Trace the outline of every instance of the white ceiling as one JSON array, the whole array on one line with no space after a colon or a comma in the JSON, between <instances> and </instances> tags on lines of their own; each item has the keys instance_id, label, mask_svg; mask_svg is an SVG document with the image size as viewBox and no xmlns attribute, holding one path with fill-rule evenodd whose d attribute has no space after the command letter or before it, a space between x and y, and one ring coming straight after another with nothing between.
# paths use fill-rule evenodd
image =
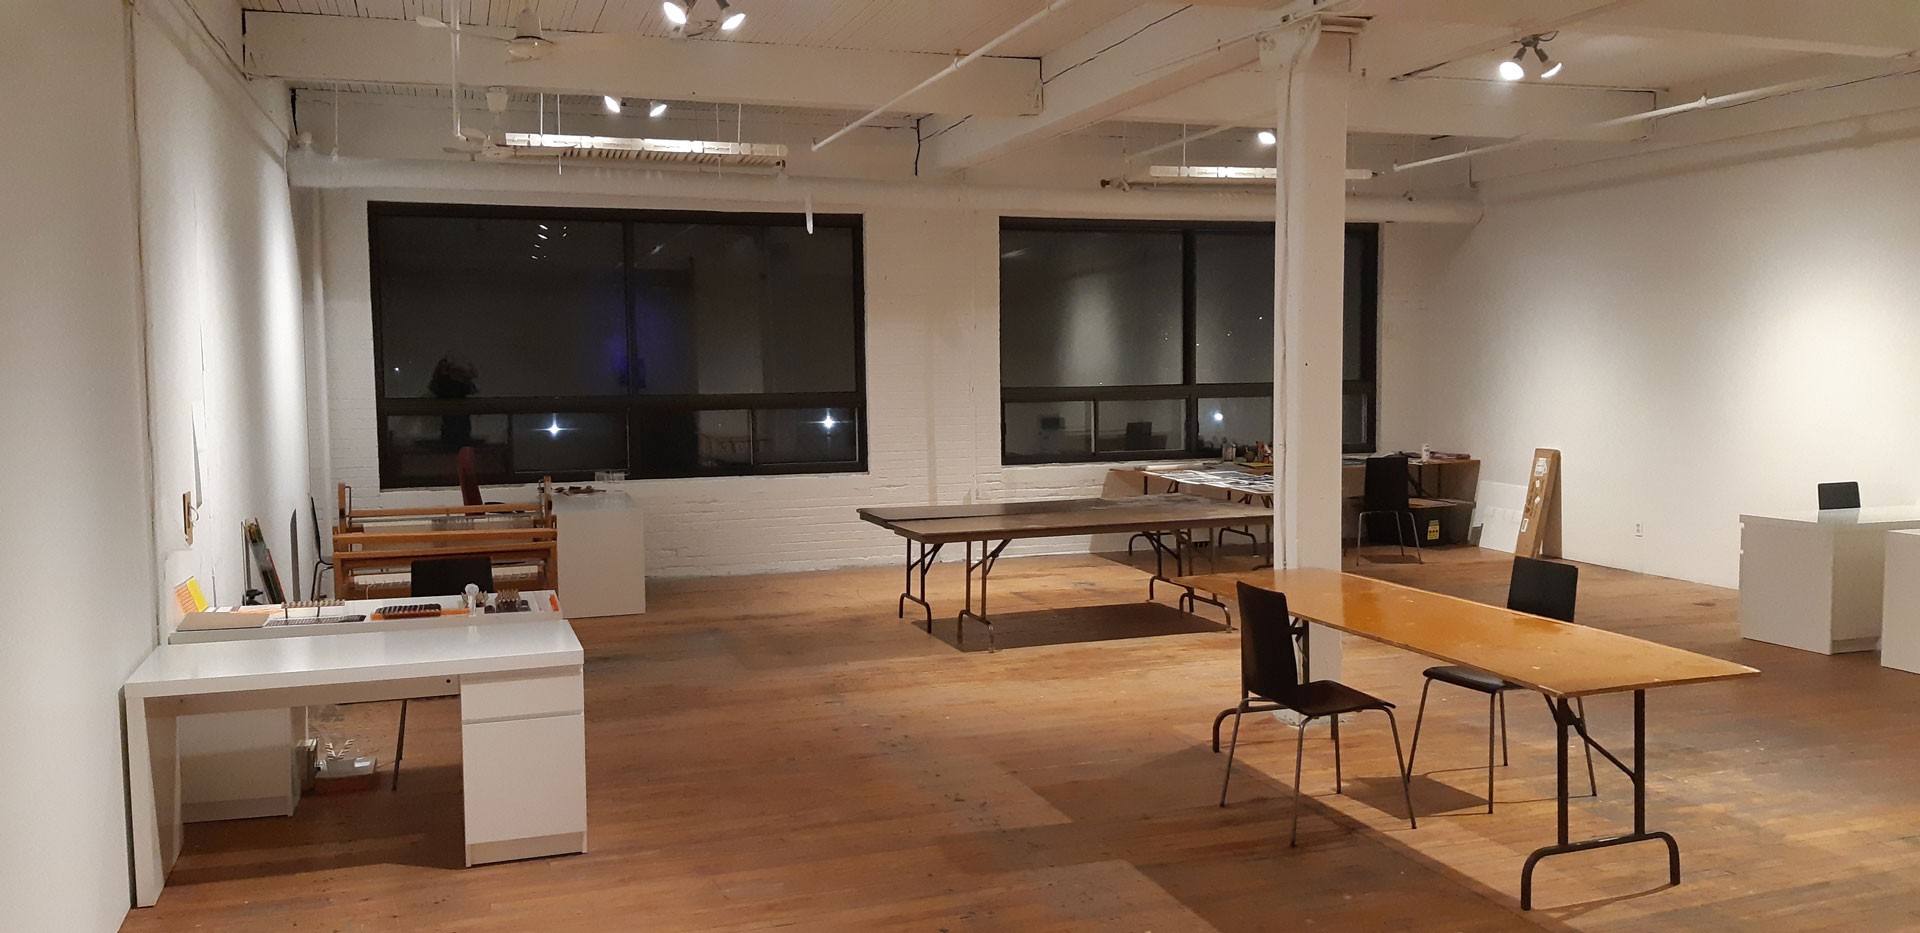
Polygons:
<instances>
[{"instance_id":1,"label":"white ceiling","mask_svg":"<svg viewBox=\"0 0 1920 933\"><path fill-rule=\"evenodd\" d=\"M734 0L734 9L748 13L747 21L728 41L822 48L966 54L1016 25L1046 5L1038 0ZM673 34L657 0L536 0L532 4L544 29L575 32L633 33L662 38ZM995 50L996 56L1037 57L1140 3L1136 0L1078 0ZM411 21L416 15L443 16L442 0L242 0L243 9ZM463 22L512 27L524 0L462 0ZM713 14L713 0L700 0L695 13Z\"/></svg>"}]
</instances>

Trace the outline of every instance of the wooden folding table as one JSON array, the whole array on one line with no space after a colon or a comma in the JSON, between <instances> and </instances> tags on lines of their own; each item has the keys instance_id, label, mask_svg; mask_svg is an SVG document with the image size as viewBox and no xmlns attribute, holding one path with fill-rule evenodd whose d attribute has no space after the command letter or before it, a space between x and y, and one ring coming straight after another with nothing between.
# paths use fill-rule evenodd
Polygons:
<instances>
[{"instance_id":1,"label":"wooden folding table","mask_svg":"<svg viewBox=\"0 0 1920 933\"><path fill-rule=\"evenodd\" d=\"M1760 672L1750 667L1613 632L1555 620L1332 570L1313 569L1275 570L1182 577L1173 582L1230 598L1240 581L1286 594L1289 613L1298 618L1453 664L1471 666L1544 694L1552 705L1558 733L1557 773L1558 841L1530 853L1521 872L1521 907L1531 909L1533 870L1539 861L1549 856L1658 839L1668 846L1671 883L1680 883L1679 848L1671 833L1646 829L1645 694L1648 689L1749 677ZM1634 825L1631 833L1576 841L1569 839L1568 753L1570 728L1629 777L1634 787ZM1625 691L1634 694L1634 760L1631 767L1592 738L1583 719L1573 713L1573 699Z\"/></svg>"}]
</instances>

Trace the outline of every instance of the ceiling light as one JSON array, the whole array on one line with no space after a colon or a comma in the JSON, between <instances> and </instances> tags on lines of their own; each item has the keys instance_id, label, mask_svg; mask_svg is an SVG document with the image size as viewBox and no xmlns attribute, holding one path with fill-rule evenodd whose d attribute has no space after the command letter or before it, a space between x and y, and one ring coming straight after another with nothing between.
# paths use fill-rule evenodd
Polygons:
<instances>
[{"instance_id":1,"label":"ceiling light","mask_svg":"<svg viewBox=\"0 0 1920 933\"><path fill-rule=\"evenodd\" d=\"M1498 66L1497 73L1500 78L1507 81L1518 81L1526 75L1520 59L1526 54L1523 47L1513 58L1503 62Z\"/></svg>"},{"instance_id":2,"label":"ceiling light","mask_svg":"<svg viewBox=\"0 0 1920 933\"><path fill-rule=\"evenodd\" d=\"M664 15L669 22L676 26L684 26L688 21L688 9L676 0L666 0L662 5Z\"/></svg>"},{"instance_id":3,"label":"ceiling light","mask_svg":"<svg viewBox=\"0 0 1920 933\"><path fill-rule=\"evenodd\" d=\"M661 101L651 101L649 105L648 116L657 118L665 114L668 109L668 104Z\"/></svg>"},{"instance_id":4,"label":"ceiling light","mask_svg":"<svg viewBox=\"0 0 1920 933\"><path fill-rule=\"evenodd\" d=\"M611 95L603 96L604 107L609 114L617 114L621 113L622 107L622 103L620 99Z\"/></svg>"},{"instance_id":5,"label":"ceiling light","mask_svg":"<svg viewBox=\"0 0 1920 933\"><path fill-rule=\"evenodd\" d=\"M1257 139L1261 145L1271 146L1277 144L1277 136L1272 130L1260 130L1257 135Z\"/></svg>"},{"instance_id":6,"label":"ceiling light","mask_svg":"<svg viewBox=\"0 0 1920 933\"><path fill-rule=\"evenodd\" d=\"M718 0L718 6L722 15L720 30L730 32L739 28L743 23L746 17L744 12L731 11L729 0Z\"/></svg>"},{"instance_id":7,"label":"ceiling light","mask_svg":"<svg viewBox=\"0 0 1920 933\"><path fill-rule=\"evenodd\" d=\"M1553 78L1563 70L1564 62L1556 62L1539 76L1543 79L1549 79Z\"/></svg>"}]
</instances>

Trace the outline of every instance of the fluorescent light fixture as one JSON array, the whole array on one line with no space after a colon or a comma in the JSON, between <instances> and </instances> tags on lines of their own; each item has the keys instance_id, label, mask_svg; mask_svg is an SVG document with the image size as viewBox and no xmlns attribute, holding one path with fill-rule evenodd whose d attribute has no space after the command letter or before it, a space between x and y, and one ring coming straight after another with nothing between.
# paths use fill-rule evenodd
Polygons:
<instances>
[{"instance_id":1,"label":"fluorescent light fixture","mask_svg":"<svg viewBox=\"0 0 1920 933\"><path fill-rule=\"evenodd\" d=\"M611 95L603 96L603 103L607 112L611 114L617 114L621 113L622 107L622 103L620 99Z\"/></svg>"},{"instance_id":2,"label":"fluorescent light fixture","mask_svg":"<svg viewBox=\"0 0 1920 933\"><path fill-rule=\"evenodd\" d=\"M1543 79L1550 79L1555 77L1563 70L1564 62L1556 62L1539 76Z\"/></svg>"},{"instance_id":3,"label":"fluorescent light fixture","mask_svg":"<svg viewBox=\"0 0 1920 933\"><path fill-rule=\"evenodd\" d=\"M655 100L650 102L647 116L656 118L665 114L668 109L668 104L664 102Z\"/></svg>"},{"instance_id":4,"label":"fluorescent light fixture","mask_svg":"<svg viewBox=\"0 0 1920 933\"><path fill-rule=\"evenodd\" d=\"M1258 142L1262 145L1271 146L1277 144L1277 135L1272 131L1263 129L1258 132L1257 136Z\"/></svg>"},{"instance_id":5,"label":"fluorescent light fixture","mask_svg":"<svg viewBox=\"0 0 1920 933\"><path fill-rule=\"evenodd\" d=\"M684 26L688 21L688 9L676 0L665 0L662 5L663 12L667 20L675 26Z\"/></svg>"},{"instance_id":6,"label":"fluorescent light fixture","mask_svg":"<svg viewBox=\"0 0 1920 933\"><path fill-rule=\"evenodd\" d=\"M743 24L746 17L745 12L731 11L731 4L726 0L717 0L722 16L720 27L722 31L730 32L736 30Z\"/></svg>"}]
</instances>

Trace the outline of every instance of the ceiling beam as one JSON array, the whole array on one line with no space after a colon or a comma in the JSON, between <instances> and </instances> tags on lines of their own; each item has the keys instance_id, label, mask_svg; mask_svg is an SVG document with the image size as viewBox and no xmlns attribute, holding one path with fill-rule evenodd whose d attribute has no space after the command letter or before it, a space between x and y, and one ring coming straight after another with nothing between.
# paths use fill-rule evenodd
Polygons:
<instances>
[{"instance_id":1,"label":"ceiling beam","mask_svg":"<svg viewBox=\"0 0 1920 933\"><path fill-rule=\"evenodd\" d=\"M1354 133L1509 138L1535 133L1543 138L1563 138L1560 132L1651 109L1657 104L1652 92L1526 83L1429 78L1394 82L1356 82L1349 96L1349 130ZM1216 77L1117 115L1119 119L1144 122L1219 125L1245 120L1262 103L1275 99L1275 73L1243 70ZM1588 133L1577 138L1635 139L1641 130L1623 127L1598 137Z\"/></svg>"},{"instance_id":2,"label":"ceiling beam","mask_svg":"<svg viewBox=\"0 0 1920 933\"><path fill-rule=\"evenodd\" d=\"M1044 140L1078 130L1206 79L1253 64L1260 54L1255 37L1263 30L1282 26L1282 13L1149 2L1045 57L1045 109L1035 116L995 117L975 113L929 139L927 165L952 172L986 162Z\"/></svg>"},{"instance_id":3,"label":"ceiling beam","mask_svg":"<svg viewBox=\"0 0 1920 933\"><path fill-rule=\"evenodd\" d=\"M501 44L469 35L462 43L459 73L463 86L501 85L527 92L584 94L679 101L712 101L782 107L865 110L882 104L894 93L947 66L951 57L937 54L817 49L726 41L664 39L631 34L568 33L557 37L557 47L541 60L508 64ZM246 59L250 75L304 82L445 85L449 82L449 38L446 30L425 28L410 21L250 11L246 16ZM987 57L915 98L915 108L1009 117L1040 112L1040 62L1030 59Z\"/></svg>"},{"instance_id":4,"label":"ceiling beam","mask_svg":"<svg viewBox=\"0 0 1920 933\"><path fill-rule=\"evenodd\" d=\"M1920 48L1920 4L1897 0L1737 0L1641 0L1617 5L1588 17L1585 12L1604 5L1601 0L1424 0L1394 8L1395 20L1478 26L1495 30L1536 29L1564 19L1578 20L1566 28L1580 33L1678 39L1772 50L1868 57L1888 57Z\"/></svg>"}]
</instances>

